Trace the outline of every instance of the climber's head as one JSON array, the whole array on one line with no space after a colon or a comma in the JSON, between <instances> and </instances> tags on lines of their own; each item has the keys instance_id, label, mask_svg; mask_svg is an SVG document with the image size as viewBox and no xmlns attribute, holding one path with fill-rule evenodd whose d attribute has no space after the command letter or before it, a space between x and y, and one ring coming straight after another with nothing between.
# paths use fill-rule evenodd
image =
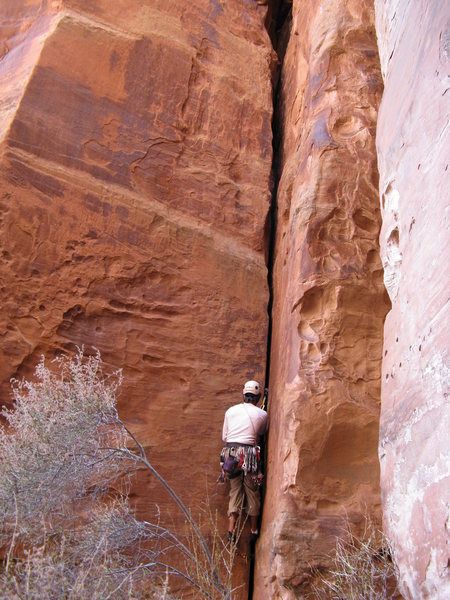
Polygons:
<instances>
[{"instance_id":1,"label":"climber's head","mask_svg":"<svg viewBox=\"0 0 450 600\"><path fill-rule=\"evenodd\" d=\"M261 393L260 386L258 382L253 380L250 380L245 383L243 390L244 402L249 403L249 402L255 404L258 402L261 397Z\"/></svg>"}]
</instances>

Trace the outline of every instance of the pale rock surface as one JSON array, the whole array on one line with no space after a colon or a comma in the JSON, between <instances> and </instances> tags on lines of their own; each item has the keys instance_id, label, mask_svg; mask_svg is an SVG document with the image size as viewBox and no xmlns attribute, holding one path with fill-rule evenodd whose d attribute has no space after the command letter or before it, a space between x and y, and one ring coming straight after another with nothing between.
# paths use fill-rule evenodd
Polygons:
<instances>
[{"instance_id":1,"label":"pale rock surface","mask_svg":"<svg viewBox=\"0 0 450 600\"><path fill-rule=\"evenodd\" d=\"M294 1L292 27L281 76L280 125L284 135L280 158L275 257L273 277L274 294L270 389L270 418L268 475L261 540L258 544L255 598L292 599L305 597L311 592L312 568L330 566L325 555L332 554L337 536L345 532L347 519L355 529L363 527L366 513L377 521L380 516L379 469L377 456L383 321L390 305L384 286L378 243L380 220L375 143L375 126L382 85L374 26L373 2L357 0Z\"/></svg>"},{"instance_id":2,"label":"pale rock surface","mask_svg":"<svg viewBox=\"0 0 450 600\"><path fill-rule=\"evenodd\" d=\"M272 90L273 51L264 24L267 7L256 2L195 0L179 1L1 0L0 105L0 272L1 402L10 401L9 378L30 375L41 355L51 359L56 353L73 350L76 344L99 348L108 369L124 369L124 385L119 405L120 413L149 451L151 460L196 514L209 492L213 510L219 508L221 531L225 531L226 499L215 491L223 414L230 405L241 400L242 382L250 377L263 380L267 338L267 273L264 256L264 231L270 200ZM152 516L157 501L164 516L171 506L166 496L158 495L151 481L142 480L134 491L138 515ZM243 560L237 570L237 584L245 582L247 563ZM178 514L172 514L172 523L181 527Z\"/></svg>"},{"instance_id":3,"label":"pale rock surface","mask_svg":"<svg viewBox=\"0 0 450 600\"><path fill-rule=\"evenodd\" d=\"M450 317L448 297L450 273L449 212L450 208L449 177L450 149L450 8L448 2L421 0L410 2L376 0L377 30L385 89L379 113L377 143L383 223L380 241L388 291L392 301L392 309L386 320L384 339L380 441L381 481L385 529L392 542L400 573L401 591L406 599L429 598L445 600L450 597L450 582L448 570L450 479L450 438L448 326Z\"/></svg>"}]
</instances>

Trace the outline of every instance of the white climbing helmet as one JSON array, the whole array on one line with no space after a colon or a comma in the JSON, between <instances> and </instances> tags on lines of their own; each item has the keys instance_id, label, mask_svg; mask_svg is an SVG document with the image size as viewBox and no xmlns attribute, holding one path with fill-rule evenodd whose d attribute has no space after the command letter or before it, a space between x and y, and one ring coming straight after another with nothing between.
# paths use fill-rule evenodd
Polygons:
<instances>
[{"instance_id":1,"label":"white climbing helmet","mask_svg":"<svg viewBox=\"0 0 450 600\"><path fill-rule=\"evenodd\" d=\"M260 394L260 386L258 382L253 380L250 380L245 383L243 390L243 394L251 394L256 395Z\"/></svg>"}]
</instances>

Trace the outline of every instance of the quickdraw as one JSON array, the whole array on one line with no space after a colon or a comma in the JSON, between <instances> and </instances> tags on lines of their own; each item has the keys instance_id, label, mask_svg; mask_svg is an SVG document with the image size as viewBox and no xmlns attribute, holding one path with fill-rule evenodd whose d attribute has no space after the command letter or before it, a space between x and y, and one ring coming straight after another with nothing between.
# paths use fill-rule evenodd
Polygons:
<instances>
[{"instance_id":1,"label":"quickdraw","mask_svg":"<svg viewBox=\"0 0 450 600\"><path fill-rule=\"evenodd\" d=\"M234 456L239 459L239 461L236 466L236 471L241 470L246 474L251 473L258 473L259 469L261 452L259 446L248 447L237 446L235 447L223 447L220 457L221 469L229 456Z\"/></svg>"}]
</instances>

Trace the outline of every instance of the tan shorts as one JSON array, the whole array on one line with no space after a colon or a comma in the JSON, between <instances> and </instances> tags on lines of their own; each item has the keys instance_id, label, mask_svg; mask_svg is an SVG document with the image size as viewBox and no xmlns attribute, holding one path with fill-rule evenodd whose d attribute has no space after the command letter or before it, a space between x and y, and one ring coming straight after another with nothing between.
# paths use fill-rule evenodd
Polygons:
<instances>
[{"instance_id":1,"label":"tan shorts","mask_svg":"<svg viewBox=\"0 0 450 600\"><path fill-rule=\"evenodd\" d=\"M239 475L230 479L230 495L228 511L228 516L232 513L239 513L243 507L244 503L244 493L247 501L246 510L249 516L258 516L260 511L260 492L259 487L255 481L255 475L247 474L245 476L243 471Z\"/></svg>"}]
</instances>

